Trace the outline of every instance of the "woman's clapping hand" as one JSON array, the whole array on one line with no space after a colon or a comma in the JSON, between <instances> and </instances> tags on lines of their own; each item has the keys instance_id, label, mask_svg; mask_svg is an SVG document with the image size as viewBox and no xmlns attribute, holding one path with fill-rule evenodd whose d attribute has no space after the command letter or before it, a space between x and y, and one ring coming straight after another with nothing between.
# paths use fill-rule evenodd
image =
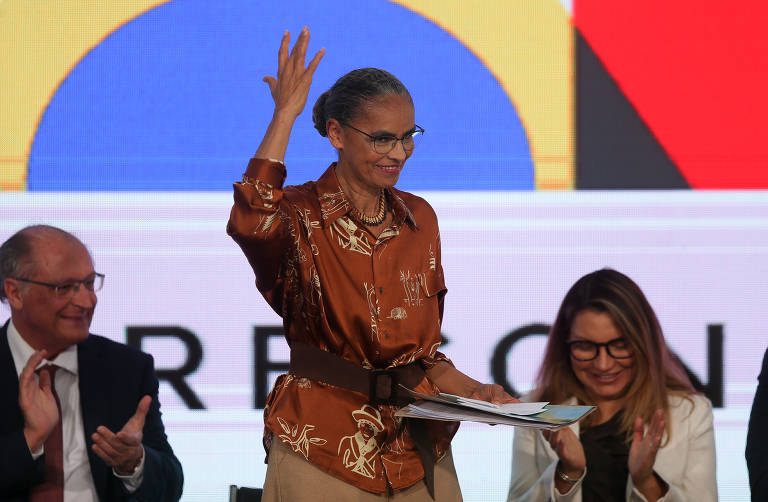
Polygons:
<instances>
[{"instance_id":1,"label":"woman's clapping hand","mask_svg":"<svg viewBox=\"0 0 768 502\"><path fill-rule=\"evenodd\" d=\"M557 431L542 430L542 434L557 454L560 460L559 469L571 478L576 478L580 477L586 466L586 459L583 447L580 440L570 428L566 427Z\"/></svg>"},{"instance_id":2,"label":"woman's clapping hand","mask_svg":"<svg viewBox=\"0 0 768 502\"><path fill-rule=\"evenodd\" d=\"M634 484L650 500L654 500L662 495L665 490L663 482L654 475L653 468L658 450L663 436L665 424L663 418L663 411L659 409L653 414L650 425L646 428L642 418L637 417L634 424L633 439L629 454L628 466L630 475Z\"/></svg>"}]
</instances>

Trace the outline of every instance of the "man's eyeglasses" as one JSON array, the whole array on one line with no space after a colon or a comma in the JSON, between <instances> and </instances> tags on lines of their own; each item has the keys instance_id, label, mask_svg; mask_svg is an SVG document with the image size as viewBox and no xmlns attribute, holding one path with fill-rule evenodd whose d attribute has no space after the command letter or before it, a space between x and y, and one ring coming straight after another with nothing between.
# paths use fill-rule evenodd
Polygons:
<instances>
[{"instance_id":1,"label":"man's eyeglasses","mask_svg":"<svg viewBox=\"0 0 768 502\"><path fill-rule=\"evenodd\" d=\"M89 292L96 292L102 289L105 274L95 273L82 280L71 280L56 284L15 277L9 277L15 280L44 286L53 289L55 297L62 299L71 297L79 291L81 286L85 287Z\"/></svg>"},{"instance_id":2,"label":"man's eyeglasses","mask_svg":"<svg viewBox=\"0 0 768 502\"><path fill-rule=\"evenodd\" d=\"M623 338L618 338L601 344L585 340L578 340L567 342L571 357L579 361L590 361L598 357L600 347L605 347L608 355L615 359L626 359L633 356L633 351L631 345Z\"/></svg>"},{"instance_id":3,"label":"man's eyeglasses","mask_svg":"<svg viewBox=\"0 0 768 502\"><path fill-rule=\"evenodd\" d=\"M425 132L422 127L416 125L412 131L406 133L400 138L390 135L374 136L346 123L342 123L343 126L348 127L368 137L372 143L374 151L380 154L387 154L393 150L398 142L401 142L403 147L406 152L411 152Z\"/></svg>"}]
</instances>

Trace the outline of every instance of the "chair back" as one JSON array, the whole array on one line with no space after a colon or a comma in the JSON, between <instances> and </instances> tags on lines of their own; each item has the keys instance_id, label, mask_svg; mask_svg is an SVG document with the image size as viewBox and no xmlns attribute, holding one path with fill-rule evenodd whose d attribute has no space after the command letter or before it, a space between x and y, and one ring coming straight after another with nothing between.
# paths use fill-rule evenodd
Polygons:
<instances>
[{"instance_id":1,"label":"chair back","mask_svg":"<svg viewBox=\"0 0 768 502\"><path fill-rule=\"evenodd\" d=\"M261 502L263 490L261 488L239 487L236 485L230 485L229 490L229 502Z\"/></svg>"}]
</instances>

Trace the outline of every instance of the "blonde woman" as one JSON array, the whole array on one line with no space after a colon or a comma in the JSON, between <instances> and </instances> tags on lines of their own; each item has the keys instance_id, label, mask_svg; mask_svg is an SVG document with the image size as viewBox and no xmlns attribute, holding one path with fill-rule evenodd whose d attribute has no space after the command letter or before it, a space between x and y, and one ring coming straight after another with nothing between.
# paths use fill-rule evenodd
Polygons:
<instances>
[{"instance_id":1,"label":"blonde woman","mask_svg":"<svg viewBox=\"0 0 768 502\"><path fill-rule=\"evenodd\" d=\"M544 359L537 378L537 387L527 399L568 404L582 403L597 406L596 410L579 424L554 432L540 432L530 429L517 429L514 436L512 473L508 501L566 501L581 502L604 501L686 501L705 502L717 500L713 420L710 401L694 391L684 371L667 347L657 317L638 285L622 273L609 269L602 269L582 277L567 292L550 333Z\"/></svg>"}]
</instances>

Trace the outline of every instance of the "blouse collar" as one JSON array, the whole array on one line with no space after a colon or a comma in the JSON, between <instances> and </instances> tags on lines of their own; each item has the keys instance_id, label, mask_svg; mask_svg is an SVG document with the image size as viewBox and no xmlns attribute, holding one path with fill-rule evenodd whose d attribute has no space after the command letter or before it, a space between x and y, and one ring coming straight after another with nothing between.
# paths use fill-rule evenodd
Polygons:
<instances>
[{"instance_id":1,"label":"blouse collar","mask_svg":"<svg viewBox=\"0 0 768 502\"><path fill-rule=\"evenodd\" d=\"M322 224L325 226L343 216L349 215L354 210L354 206L349 200L341 187L335 172L336 163L334 161L317 181L317 193L321 208ZM414 229L418 229L413 213L399 194L403 193L393 188L385 188L386 195L394 216L393 224L402 225L405 221Z\"/></svg>"}]
</instances>

